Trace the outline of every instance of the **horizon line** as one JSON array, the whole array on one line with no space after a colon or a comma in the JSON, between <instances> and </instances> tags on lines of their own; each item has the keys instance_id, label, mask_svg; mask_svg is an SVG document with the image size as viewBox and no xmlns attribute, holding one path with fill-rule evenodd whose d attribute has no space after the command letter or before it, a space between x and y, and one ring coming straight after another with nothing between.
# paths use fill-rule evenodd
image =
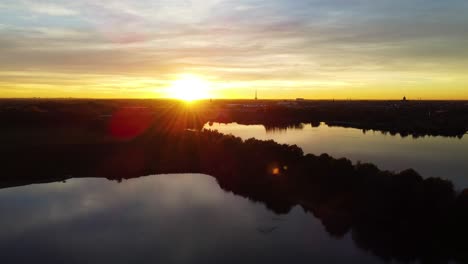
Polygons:
<instances>
[{"instance_id":1,"label":"horizon line","mask_svg":"<svg viewBox=\"0 0 468 264\"><path fill-rule=\"evenodd\" d=\"M398 99L394 98L327 98L300 98L266 98L262 99L248 98L205 98L192 101L195 102L217 100L225 101L230 100L239 100L262 101L296 101L299 99L306 101L402 101L403 98ZM55 99L70 100L164 100L185 101L177 98L159 97L93 97L37 97L0 97L0 100L22 100L26 99L47 100ZM468 98L458 99L452 99L430 98L425 99L421 98L412 99L410 98L406 98L407 101L468 101Z\"/></svg>"}]
</instances>

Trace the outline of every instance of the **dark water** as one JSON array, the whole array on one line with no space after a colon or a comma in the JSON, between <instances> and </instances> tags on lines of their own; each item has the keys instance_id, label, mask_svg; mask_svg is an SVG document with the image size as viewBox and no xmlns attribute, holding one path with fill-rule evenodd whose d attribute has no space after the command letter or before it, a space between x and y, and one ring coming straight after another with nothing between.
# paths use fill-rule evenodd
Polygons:
<instances>
[{"instance_id":1,"label":"dark water","mask_svg":"<svg viewBox=\"0 0 468 264\"><path fill-rule=\"evenodd\" d=\"M226 181L225 189L221 188L214 177L198 174L171 174L148 176L124 181L120 183L101 178L86 178L69 180L65 183L61 182L0 189L0 256L3 263L262 263L400 263L394 259L409 261L438 255L427 253L442 248L436 238L432 249L420 244L427 238L431 238L432 230L428 230L427 236L419 238L405 232L393 234L391 230L405 230L405 216L391 218L402 220L389 226L372 225L368 227L369 222L349 222L351 226L344 236L337 236L333 229L341 230L341 222L348 223L347 210L334 206L340 200L318 201L289 193L283 197L281 193L270 195L268 185L257 193ZM301 129L267 130L262 126L250 126L213 124L210 128L245 138L272 139L280 143L297 144L309 153L319 154L325 152L337 157L345 156L355 161L359 160L373 162L385 169L398 170L413 167L426 177L439 176L452 180L458 188L468 187L467 172L468 166L466 151L468 146L467 137L460 139L433 137L414 139L369 132L364 134L358 129L330 128L324 125L317 128L306 126ZM306 212L298 205L286 214L278 215L266 207L264 203L278 203L279 209L290 198L297 204L316 209ZM452 257L466 256L463 252L444 252L439 263L449 263ZM258 202L247 199L247 195L258 198ZM228 185L237 195L225 191ZM452 241L439 240L452 246ZM412 244L404 241L418 241Z\"/></svg>"},{"instance_id":2,"label":"dark water","mask_svg":"<svg viewBox=\"0 0 468 264\"><path fill-rule=\"evenodd\" d=\"M297 206L289 214L279 216L270 211L261 203L255 203L245 198L223 191L212 176L194 174L172 175L157 175L124 181L119 183L102 179L77 179L56 183L33 185L0 190L0 251L3 263L33 263L39 261L43 263L381 263L381 259L357 247L349 234L339 240L328 235L319 220Z\"/></svg>"},{"instance_id":3,"label":"dark water","mask_svg":"<svg viewBox=\"0 0 468 264\"><path fill-rule=\"evenodd\" d=\"M438 177L451 180L457 189L468 188L468 135L462 138L434 137L427 137L419 138L395 136L378 132L364 132L359 129L336 127L329 127L322 123L318 128L310 125L305 125L300 128L277 129L267 130L263 125L240 125L236 123L226 124L215 123L211 126L207 124L204 128L216 130L226 134L232 134L244 139L253 138L264 140L270 139L283 144L295 144L302 148L305 153L319 154L326 153L337 158L342 157L348 158L355 162L360 161L373 163L382 169L396 171L412 168L419 172L424 177Z\"/></svg>"}]
</instances>

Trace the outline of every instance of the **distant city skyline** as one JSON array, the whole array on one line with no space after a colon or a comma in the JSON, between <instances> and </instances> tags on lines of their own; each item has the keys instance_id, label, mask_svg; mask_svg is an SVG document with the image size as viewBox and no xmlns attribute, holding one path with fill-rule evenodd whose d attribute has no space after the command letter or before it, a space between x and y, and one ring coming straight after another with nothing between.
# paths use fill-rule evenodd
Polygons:
<instances>
[{"instance_id":1,"label":"distant city skyline","mask_svg":"<svg viewBox=\"0 0 468 264\"><path fill-rule=\"evenodd\" d=\"M208 98L248 98L271 99L389 99L400 100L405 96L410 100L448 99L453 100L468 99L468 0L416 0L412 1L396 0L309 0L288 1L284 0L111 0L107 1L23 0L3 0L0 4L0 97L149 98L178 98L189 100Z\"/></svg>"}]
</instances>

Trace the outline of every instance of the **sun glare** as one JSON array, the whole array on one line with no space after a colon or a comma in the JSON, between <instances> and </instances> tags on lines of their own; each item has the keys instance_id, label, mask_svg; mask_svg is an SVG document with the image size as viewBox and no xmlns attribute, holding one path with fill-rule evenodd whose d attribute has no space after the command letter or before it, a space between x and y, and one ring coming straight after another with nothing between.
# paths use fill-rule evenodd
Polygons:
<instances>
[{"instance_id":1,"label":"sun glare","mask_svg":"<svg viewBox=\"0 0 468 264\"><path fill-rule=\"evenodd\" d=\"M178 79L173 81L167 92L169 97L178 99L186 101L192 101L201 99L205 99L210 97L210 86L207 81L202 79L197 76L189 75L184 75Z\"/></svg>"}]
</instances>

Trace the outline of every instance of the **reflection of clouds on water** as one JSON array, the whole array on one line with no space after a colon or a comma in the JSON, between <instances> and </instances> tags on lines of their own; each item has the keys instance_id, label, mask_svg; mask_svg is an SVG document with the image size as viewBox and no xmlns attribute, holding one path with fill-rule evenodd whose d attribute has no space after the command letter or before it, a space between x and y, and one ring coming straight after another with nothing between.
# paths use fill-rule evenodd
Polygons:
<instances>
[{"instance_id":1,"label":"reflection of clouds on water","mask_svg":"<svg viewBox=\"0 0 468 264\"><path fill-rule=\"evenodd\" d=\"M297 263L327 259L338 246L341 255L333 257L338 261L352 256L365 262L369 257L355 249L349 237L339 243L328 236L318 220L296 207L286 216L277 217L262 204L253 202L220 189L214 178L202 175L159 175L124 181L120 184L103 179L73 179L63 183L55 183L0 190L0 208L2 215L0 222L0 249L5 252L3 260L30 262L38 258L49 263L78 262L100 262L127 263L131 262L188 263L226 262L231 263L255 263L259 261L282 262L295 259ZM21 251L29 254L15 254Z\"/></svg>"},{"instance_id":2,"label":"reflection of clouds on water","mask_svg":"<svg viewBox=\"0 0 468 264\"><path fill-rule=\"evenodd\" d=\"M60 222L96 212L110 206L109 198L116 195L113 188L107 188L104 194L101 188L107 180L99 179L79 179L77 180L70 180L65 183L61 183L39 184L7 189L0 192L0 210L3 212L14 212L14 214L5 214L0 220L1 227L0 232L5 232L10 234L15 230L19 233L29 229L40 228L42 225ZM87 181L86 186L81 182Z\"/></svg>"},{"instance_id":3,"label":"reflection of clouds on water","mask_svg":"<svg viewBox=\"0 0 468 264\"><path fill-rule=\"evenodd\" d=\"M208 207L222 204L222 199L227 199L221 190L213 191L216 184L213 178L204 178L184 176L183 178L172 175L168 177L158 176L136 180L129 180L122 184L104 179L74 179L64 183L41 184L4 190L0 193L0 197L6 197L1 205L3 210L12 210L17 206L26 207L28 211L19 211L25 214L21 217L16 216L8 221L16 226L21 225L23 229L28 226L34 227L40 225L42 221L53 222L58 222L77 217L98 212L104 210L109 210L123 207L122 201L126 201L127 205L132 203L141 207L151 208L153 206L164 208L167 212L184 210L183 206L192 207ZM236 214L236 208L230 208ZM57 195L61 199L56 199Z\"/></svg>"}]
</instances>

